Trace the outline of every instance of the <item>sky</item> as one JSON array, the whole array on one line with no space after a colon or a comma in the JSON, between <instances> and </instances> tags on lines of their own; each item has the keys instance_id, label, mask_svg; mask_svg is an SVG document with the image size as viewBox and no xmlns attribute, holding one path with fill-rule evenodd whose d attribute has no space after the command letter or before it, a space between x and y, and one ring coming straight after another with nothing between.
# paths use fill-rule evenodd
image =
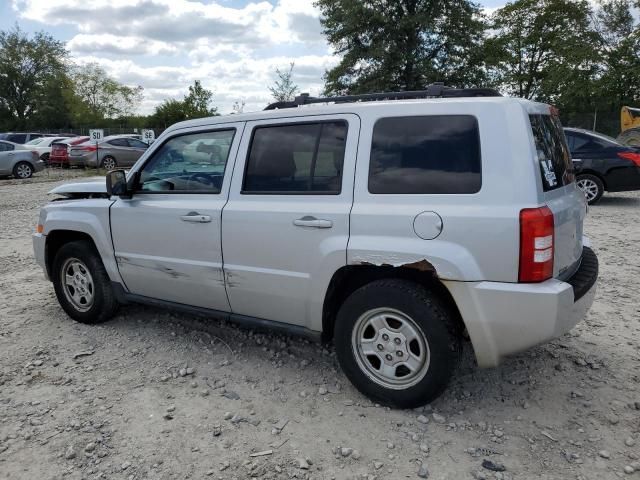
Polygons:
<instances>
[{"instance_id":1,"label":"sky","mask_svg":"<svg viewBox=\"0 0 640 480\"><path fill-rule=\"evenodd\" d=\"M143 114L151 113L156 105L168 98L182 98L194 80L200 80L204 86L214 92L214 103L221 113L229 113L235 101L245 101L245 111L259 110L272 100L268 88L275 80L275 68L287 69L290 62L295 62L294 79L301 91L319 95L323 86L322 76L326 70L336 64L338 60L322 35L318 12L309 0L0 0L0 29L5 30L17 25L26 32L45 31L66 43L72 59L77 63L97 62L113 77L120 82L132 86L141 85L144 89L144 98L139 110ZM505 4L505 0L485 0L480 2L488 11Z\"/></svg>"}]
</instances>

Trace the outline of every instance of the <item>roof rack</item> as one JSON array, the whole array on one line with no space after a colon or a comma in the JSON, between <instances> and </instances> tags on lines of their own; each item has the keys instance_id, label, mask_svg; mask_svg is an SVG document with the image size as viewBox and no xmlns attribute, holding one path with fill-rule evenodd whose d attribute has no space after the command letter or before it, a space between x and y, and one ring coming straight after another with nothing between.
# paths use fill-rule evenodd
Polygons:
<instances>
[{"instance_id":1,"label":"roof rack","mask_svg":"<svg viewBox=\"0 0 640 480\"><path fill-rule=\"evenodd\" d=\"M428 98L449 98L472 97L493 97L502 96L497 90L489 88L469 88L459 89L446 86L442 82L437 82L429 85L426 90L375 93L329 97L311 97L308 93L304 93L298 96L292 101L282 101L273 103L267 106L264 110L269 110L298 107L302 105L322 103L346 103L389 100L398 100Z\"/></svg>"}]
</instances>

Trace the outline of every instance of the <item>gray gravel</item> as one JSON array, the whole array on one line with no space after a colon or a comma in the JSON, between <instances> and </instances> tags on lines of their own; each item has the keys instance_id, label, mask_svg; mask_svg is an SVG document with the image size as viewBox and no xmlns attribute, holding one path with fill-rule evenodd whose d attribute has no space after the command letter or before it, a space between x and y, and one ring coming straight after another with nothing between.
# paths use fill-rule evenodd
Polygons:
<instances>
[{"instance_id":1,"label":"gray gravel","mask_svg":"<svg viewBox=\"0 0 640 480\"><path fill-rule=\"evenodd\" d=\"M0 179L0 479L164 479L209 478L388 479L411 478L449 479L578 479L640 478L640 348L640 306L638 302L640 250L640 194L632 193L606 195L599 206L591 207L586 229L601 260L601 282L594 307L586 320L564 337L507 360L500 368L479 371L474 365L469 347L455 380L444 395L431 405L412 412L380 408L358 393L341 373L331 348L294 338L251 331L214 321L141 306L124 307L113 321L95 327L69 321L58 305L51 287L33 261L30 236L47 192L60 179L41 174L27 182ZM502 472L482 468L485 461L505 467ZM66 178L81 175L78 171L57 172Z\"/></svg>"}]
</instances>

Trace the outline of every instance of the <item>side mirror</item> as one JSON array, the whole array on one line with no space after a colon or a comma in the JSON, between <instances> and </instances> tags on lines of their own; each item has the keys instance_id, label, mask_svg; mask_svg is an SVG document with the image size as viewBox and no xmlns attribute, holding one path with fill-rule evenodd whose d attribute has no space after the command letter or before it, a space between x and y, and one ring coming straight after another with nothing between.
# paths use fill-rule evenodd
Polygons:
<instances>
[{"instance_id":1,"label":"side mirror","mask_svg":"<svg viewBox=\"0 0 640 480\"><path fill-rule=\"evenodd\" d=\"M123 197L126 196L130 196L131 192L128 187L127 182L125 170L113 170L108 172L106 176L106 184L107 194L110 196L114 195Z\"/></svg>"}]
</instances>

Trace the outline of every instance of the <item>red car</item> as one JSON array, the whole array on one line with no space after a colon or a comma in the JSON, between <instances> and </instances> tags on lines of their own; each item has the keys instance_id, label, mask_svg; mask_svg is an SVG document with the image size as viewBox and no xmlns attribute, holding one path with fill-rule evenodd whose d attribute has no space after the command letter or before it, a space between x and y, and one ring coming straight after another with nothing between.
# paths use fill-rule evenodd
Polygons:
<instances>
[{"instance_id":1,"label":"red car","mask_svg":"<svg viewBox=\"0 0 640 480\"><path fill-rule=\"evenodd\" d=\"M49 157L49 165L69 166L69 162L68 157L69 146L76 145L85 142L89 140L89 136L83 136L79 137L74 137L67 140L57 142L52 144L52 148Z\"/></svg>"}]
</instances>

